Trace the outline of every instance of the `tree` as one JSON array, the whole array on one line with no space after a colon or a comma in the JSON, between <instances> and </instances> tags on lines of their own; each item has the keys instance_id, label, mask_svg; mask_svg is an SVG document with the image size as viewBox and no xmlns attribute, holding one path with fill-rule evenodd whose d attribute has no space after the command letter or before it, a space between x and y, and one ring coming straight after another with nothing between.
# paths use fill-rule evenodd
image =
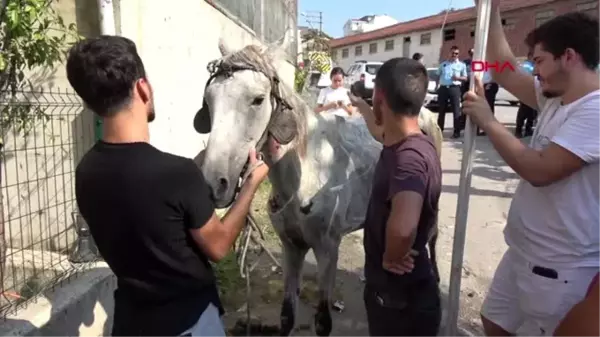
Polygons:
<instances>
[{"instance_id":1,"label":"tree","mask_svg":"<svg viewBox=\"0 0 600 337\"><path fill-rule=\"evenodd\" d=\"M61 62L70 43L76 41L79 37L74 24L66 25L62 18L52 6L54 0L2 0L2 8L0 16L0 100L9 101L16 98L18 92L26 86L31 84L26 77L26 72L41 68L52 68ZM18 131L26 131L30 129L35 121L43 118L48 119L45 111L29 106L11 106L3 105L0 111L0 129L14 128Z\"/></svg>"},{"instance_id":2,"label":"tree","mask_svg":"<svg viewBox=\"0 0 600 337\"><path fill-rule=\"evenodd\" d=\"M62 61L71 41L75 42L79 37L74 24L66 25L60 15L52 6L54 0L0 0L0 102L16 102L20 91L28 85L33 87L26 77L26 72L46 68L53 68ZM0 152L3 147L3 137L8 129L26 134L38 120L47 121L49 117L44 110L37 106L25 104L1 104L0 109ZM0 282L4 281L5 256L6 246L2 203L0 204ZM0 157L0 186L1 184L1 171L2 157ZM0 293L4 293L5 289L0 289ZM0 192L0 202L2 196Z\"/></svg>"}]
</instances>

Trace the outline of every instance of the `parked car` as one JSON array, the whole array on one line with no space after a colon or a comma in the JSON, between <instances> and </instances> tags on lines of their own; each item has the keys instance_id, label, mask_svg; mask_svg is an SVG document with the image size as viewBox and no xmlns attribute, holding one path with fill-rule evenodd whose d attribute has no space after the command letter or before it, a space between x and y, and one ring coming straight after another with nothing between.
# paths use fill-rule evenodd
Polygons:
<instances>
[{"instance_id":1,"label":"parked car","mask_svg":"<svg viewBox=\"0 0 600 337\"><path fill-rule=\"evenodd\" d=\"M509 92L502 87L499 87L499 89L496 98L495 102L502 101L503 101L508 103L513 106L517 106L519 102L517 98Z\"/></svg>"},{"instance_id":2,"label":"parked car","mask_svg":"<svg viewBox=\"0 0 600 337\"><path fill-rule=\"evenodd\" d=\"M357 61L352 65L350 66L346 72L347 78L345 82L348 87L348 89L352 90L351 85L358 81L364 82L364 84L363 99L370 100L372 96L374 86L375 76L380 67L383 65L383 62L373 61Z\"/></svg>"},{"instance_id":3,"label":"parked car","mask_svg":"<svg viewBox=\"0 0 600 337\"><path fill-rule=\"evenodd\" d=\"M426 95L424 103L424 107L428 109L433 112L439 112L438 96L436 90L436 83L439 77L438 72L438 68L427 68L427 71L429 80L428 87L428 91ZM452 111L449 100L446 105L446 111Z\"/></svg>"}]
</instances>

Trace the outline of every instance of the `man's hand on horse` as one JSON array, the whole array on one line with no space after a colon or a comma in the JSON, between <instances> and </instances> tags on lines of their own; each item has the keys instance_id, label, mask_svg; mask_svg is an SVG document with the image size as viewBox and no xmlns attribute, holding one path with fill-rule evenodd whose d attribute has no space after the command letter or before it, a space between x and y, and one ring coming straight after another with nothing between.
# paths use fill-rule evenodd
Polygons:
<instances>
[{"instance_id":1,"label":"man's hand on horse","mask_svg":"<svg viewBox=\"0 0 600 337\"><path fill-rule=\"evenodd\" d=\"M249 150L248 165L248 169L247 178L245 184L249 184L256 189L265 179L269 171L269 167L265 163L258 155L255 148L253 147Z\"/></svg>"},{"instance_id":2,"label":"man's hand on horse","mask_svg":"<svg viewBox=\"0 0 600 337\"><path fill-rule=\"evenodd\" d=\"M471 118L477 126L484 130L487 124L494 120L495 118L485 97L485 91L480 77L475 74L474 79L475 84L474 91L469 91L464 95L463 112Z\"/></svg>"}]
</instances>

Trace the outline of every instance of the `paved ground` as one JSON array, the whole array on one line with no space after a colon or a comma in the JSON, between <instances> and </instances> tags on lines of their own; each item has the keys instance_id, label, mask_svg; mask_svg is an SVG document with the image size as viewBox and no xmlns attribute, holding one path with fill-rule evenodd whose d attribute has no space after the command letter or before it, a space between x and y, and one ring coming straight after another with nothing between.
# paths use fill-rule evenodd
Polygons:
<instances>
[{"instance_id":1,"label":"paved ground","mask_svg":"<svg viewBox=\"0 0 600 337\"><path fill-rule=\"evenodd\" d=\"M476 143L468 224L462 282L460 325L463 329L475 334L481 334L479 315L480 307L498 262L506 247L503 240L502 232L511 198L517 182L516 175L499 157L486 137L478 137ZM364 260L362 244L362 232L358 232L346 237L341 247L336 298L344 302L344 311L335 313L333 335L368 335L366 321L362 299L362 284L359 278ZM448 289L455 219L462 152L462 140L452 140L447 138L444 144L442 159L443 177L443 192L441 201L439 222L440 234L437 245L438 261L442 279L441 284L444 300ZM296 335L312 335L311 326L315 302L309 298L300 307ZM278 321L280 299L273 299L273 303L261 305L252 312L260 317L263 324L277 325ZM513 107L496 106L497 116L507 127L513 129L517 109ZM312 279L315 264L314 257L309 253L305 275ZM453 126L449 113L446 122L446 126ZM451 131L447 130L445 134L448 138Z\"/></svg>"}]
</instances>

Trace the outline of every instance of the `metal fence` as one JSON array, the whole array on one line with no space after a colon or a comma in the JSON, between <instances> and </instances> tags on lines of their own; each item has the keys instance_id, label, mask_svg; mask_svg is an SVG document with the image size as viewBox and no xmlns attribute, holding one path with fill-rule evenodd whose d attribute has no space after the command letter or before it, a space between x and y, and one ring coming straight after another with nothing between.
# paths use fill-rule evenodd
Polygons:
<instances>
[{"instance_id":1,"label":"metal fence","mask_svg":"<svg viewBox=\"0 0 600 337\"><path fill-rule=\"evenodd\" d=\"M210 0L210 2L235 17L243 24L253 31L260 39L267 43L275 42L281 38L287 30L291 30L296 37L297 28L298 0ZM298 50L297 41L290 44L289 51L290 59L295 62Z\"/></svg>"},{"instance_id":2,"label":"metal fence","mask_svg":"<svg viewBox=\"0 0 600 337\"><path fill-rule=\"evenodd\" d=\"M74 171L76 164L82 156L94 143L93 115L84 109L76 94L68 91L34 92L0 93L0 134L2 138L0 188L0 285L0 314L3 318L14 309L66 280L75 273L88 265L74 260L78 248L77 211L74 189ZM23 125L23 121L31 121Z\"/></svg>"}]
</instances>

